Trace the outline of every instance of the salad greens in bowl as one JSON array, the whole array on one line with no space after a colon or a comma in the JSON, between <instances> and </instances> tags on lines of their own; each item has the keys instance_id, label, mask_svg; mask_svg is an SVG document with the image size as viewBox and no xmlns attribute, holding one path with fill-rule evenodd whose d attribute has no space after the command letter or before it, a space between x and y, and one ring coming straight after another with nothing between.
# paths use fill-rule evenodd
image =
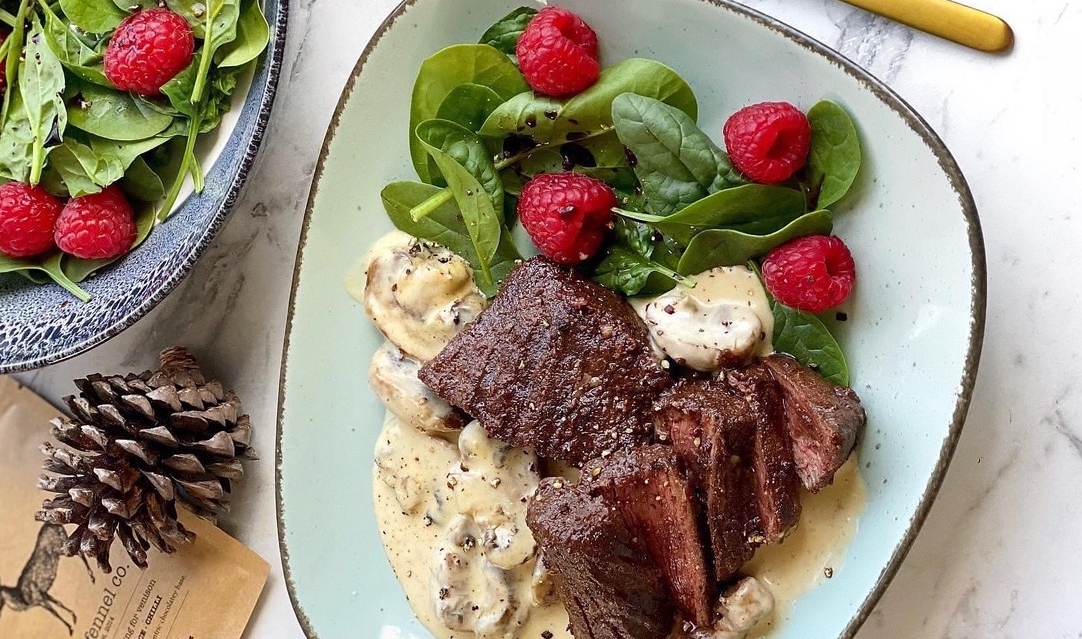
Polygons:
<instances>
[{"instance_id":1,"label":"salad greens in bowl","mask_svg":"<svg viewBox=\"0 0 1082 639\"><path fill-rule=\"evenodd\" d=\"M224 223L243 186L266 127L274 97L285 37L286 3L281 0L146 1L2 0L0 4L0 89L0 188L7 194L31 193L61 212L55 224L55 243L21 252L10 250L11 236L35 224L49 229L49 219L29 217L8 199L0 208L1 223L17 219L0 236L0 373L28 369L73 356L119 333L155 306L181 281ZM76 220L79 206L120 225L111 250L63 234L87 233L87 218ZM105 192L124 203L108 214L93 208Z\"/></svg>"},{"instance_id":2,"label":"salad greens in bowl","mask_svg":"<svg viewBox=\"0 0 1082 639\"><path fill-rule=\"evenodd\" d=\"M868 423L854 453L867 498L854 523L855 533L835 550L816 585L798 597L770 637L852 637L875 605L912 543L942 480L964 421L976 372L984 326L985 268L979 221L965 181L946 148L920 116L875 78L828 48L776 21L727 0L561 1L597 31L603 72L594 87L570 99L552 100L529 94L510 70L506 46L515 37L517 0L411 0L390 15L361 56L327 136L309 202L297 264L280 390L278 494L282 552L290 595L307 636L430 636L409 605L381 547L369 463L385 413L380 400L362 384L382 337L333 274L359 273L363 252L393 227L443 244L468 261L479 287L488 294L530 244L517 233L514 176L500 173L517 164L525 178L565 164L561 154L508 146L496 154L462 152L478 144L461 130L492 140L485 127L587 147L596 165L571 167L615 185L629 169L653 203L635 202L636 192L621 193L613 231L597 256L578 266L595 281L626 296L678 287L683 275L760 256L784 240L775 234L833 233L845 239L859 270L859 281L846 303L827 314L775 314L775 339L790 332L799 358L859 393ZM804 186L730 184L714 150L727 116L752 103L785 100L803 109L822 143L813 148ZM678 130L690 154L634 152L629 163L623 147L646 147ZM638 224L679 240L679 255L672 255ZM674 70L695 93L694 107L665 70ZM621 145L606 146L604 127L615 127ZM854 130L861 142L859 155L847 141ZM585 130L602 132L588 139L566 137ZM751 206L761 213L754 221L739 216ZM674 181L678 165L692 177Z\"/></svg>"}]
</instances>

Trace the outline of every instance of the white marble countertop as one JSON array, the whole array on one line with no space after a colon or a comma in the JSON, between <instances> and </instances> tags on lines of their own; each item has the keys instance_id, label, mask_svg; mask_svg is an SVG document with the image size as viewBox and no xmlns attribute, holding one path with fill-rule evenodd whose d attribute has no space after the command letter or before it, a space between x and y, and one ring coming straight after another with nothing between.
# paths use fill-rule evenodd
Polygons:
<instances>
[{"instance_id":1,"label":"white marble countertop","mask_svg":"<svg viewBox=\"0 0 1082 639\"><path fill-rule=\"evenodd\" d=\"M1082 361L1078 339L1072 337L1082 295L1078 295L1076 244L1082 237L1082 215L1072 209L1080 180L1082 89L1077 64L1082 58L1082 3L1059 0L981 0L974 3L1005 18L1014 28L1017 44L1007 56L980 54L888 22L832 0L748 0L749 6L779 18L838 50L882 79L923 115L952 151L971 186L982 221L988 257L988 314L983 356L969 419L937 502L900 572L860 634L860 639L1082 637L1082 610L1075 595L1082 591L1082 503L1076 497L1082 482ZM262 639L303 638L288 599L279 556L274 493L274 440L280 362L290 285L302 216L316 159L338 95L367 40L398 0L292 0L286 61L266 143L233 219L184 284L154 311L116 339L83 356L19 378L54 402L73 391L70 380L90 372L142 370L152 365L159 348L184 343L202 356L205 367L237 389L257 429L255 443L265 461L253 465L225 527L272 563L271 575L247 636Z\"/></svg>"}]
</instances>

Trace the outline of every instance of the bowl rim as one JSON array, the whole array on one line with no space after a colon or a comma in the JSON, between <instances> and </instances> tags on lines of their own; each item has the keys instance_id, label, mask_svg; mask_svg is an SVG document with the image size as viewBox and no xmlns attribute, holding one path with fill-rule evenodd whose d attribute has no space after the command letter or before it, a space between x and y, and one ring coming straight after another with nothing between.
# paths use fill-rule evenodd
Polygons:
<instances>
[{"instance_id":1,"label":"bowl rim","mask_svg":"<svg viewBox=\"0 0 1082 639\"><path fill-rule=\"evenodd\" d=\"M166 298L187 276L232 215L243 191L266 132L276 95L285 49L290 0L265 0L274 4L276 11L274 23L270 25L270 38L267 50L262 53L263 64L267 65L267 77L258 97L258 110L253 121L251 138L234 152L241 157L237 172L228 180L228 186L209 223L176 270L171 274L139 304L131 309L103 331L57 350L43 355L8 361L0 361L0 374L6 374L30 371L69 359L92 349L115 337L136 323ZM252 99L251 91L244 101ZM259 88L254 82L250 90Z\"/></svg>"},{"instance_id":2,"label":"bowl rim","mask_svg":"<svg viewBox=\"0 0 1082 639\"><path fill-rule=\"evenodd\" d=\"M971 318L963 373L947 435L941 446L939 456L904 535L895 546L883 571L837 639L853 639L886 591L911 548L927 517L944 480L963 428L974 390L984 338L987 296L987 271L984 241L975 201L958 164L940 137L915 109L884 82L840 53L801 31L775 18L731 0L697 0L745 17L835 64L878 98L917 134L933 153L958 198L966 225L971 257L970 310ZM318 639L318 635L299 600L290 562L283 511L282 480L282 440L287 372L299 277L317 193L329 153L344 111L370 56L386 33L418 0L402 0L381 23L363 50L350 74L336 106L321 148L313 176L301 229L288 306L280 372L275 454L275 494L279 547L287 593L299 623L307 639Z\"/></svg>"}]
</instances>

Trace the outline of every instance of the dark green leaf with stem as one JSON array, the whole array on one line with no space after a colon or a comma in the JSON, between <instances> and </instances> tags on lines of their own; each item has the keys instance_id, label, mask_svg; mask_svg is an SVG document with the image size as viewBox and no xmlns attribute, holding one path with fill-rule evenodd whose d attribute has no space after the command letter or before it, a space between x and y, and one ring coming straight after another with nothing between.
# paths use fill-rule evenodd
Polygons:
<instances>
[{"instance_id":1,"label":"dark green leaf with stem","mask_svg":"<svg viewBox=\"0 0 1082 639\"><path fill-rule=\"evenodd\" d=\"M91 46L68 26L49 6L47 2L41 0L40 5L46 17L44 36L48 45L66 69L83 80L112 89L112 85L104 75L102 68L102 53Z\"/></svg>"},{"instance_id":2,"label":"dark green leaf with stem","mask_svg":"<svg viewBox=\"0 0 1082 639\"><path fill-rule=\"evenodd\" d=\"M171 125L174 118L155 108L145 99L87 82L77 82L68 93L72 94L67 111L71 125L95 136L123 142L144 140L156 136Z\"/></svg>"},{"instance_id":3,"label":"dark green leaf with stem","mask_svg":"<svg viewBox=\"0 0 1082 639\"><path fill-rule=\"evenodd\" d=\"M501 97L492 89L482 85L471 83L464 83L452 89L440 105L436 115L436 119L450 120L462 126L472 132L478 131L492 111L502 103Z\"/></svg>"},{"instance_id":4,"label":"dark green leaf with stem","mask_svg":"<svg viewBox=\"0 0 1082 639\"><path fill-rule=\"evenodd\" d=\"M67 19L73 24L86 32L93 33L104 33L114 30L128 14L112 3L104 0L59 0L60 7Z\"/></svg>"},{"instance_id":5,"label":"dark green leaf with stem","mask_svg":"<svg viewBox=\"0 0 1082 639\"><path fill-rule=\"evenodd\" d=\"M268 45L270 37L270 29L258 0L244 0L241 5L239 17L237 22L235 39L221 47L218 52L218 66L227 68L234 67L240 67L257 58Z\"/></svg>"},{"instance_id":6,"label":"dark green leaf with stem","mask_svg":"<svg viewBox=\"0 0 1082 639\"><path fill-rule=\"evenodd\" d=\"M438 168L434 165L420 140L415 135L416 128L421 122L436 117L446 97L458 86L464 83L478 84L492 89L504 101L517 94L528 90L528 86L518 69L505 54L488 45L461 44L444 48L423 62L416 78L411 98L409 133L411 158L421 181L435 184L440 178Z\"/></svg>"},{"instance_id":7,"label":"dark green leaf with stem","mask_svg":"<svg viewBox=\"0 0 1082 639\"><path fill-rule=\"evenodd\" d=\"M144 202L155 202L165 196L165 188L161 178L147 163L142 157L138 157L130 166L118 183L124 192L132 199Z\"/></svg>"},{"instance_id":8,"label":"dark green leaf with stem","mask_svg":"<svg viewBox=\"0 0 1082 639\"><path fill-rule=\"evenodd\" d=\"M204 91L212 62L219 48L233 41L236 37L240 11L237 0L208 0L204 26L204 40L198 69L190 98L191 105L200 105L204 95Z\"/></svg>"},{"instance_id":9,"label":"dark green leaf with stem","mask_svg":"<svg viewBox=\"0 0 1082 639\"><path fill-rule=\"evenodd\" d=\"M469 262L473 268L477 285L489 298L495 294L498 283L510 272L521 257L511 238L511 234L505 226L501 228L500 242L495 255L488 266L493 281L485 282L480 260L455 200L448 200L424 217L416 220L410 214L411 209L442 191L439 187L417 182L395 182L386 186L381 193L383 204L392 222L399 229L411 235L433 241L447 248Z\"/></svg>"},{"instance_id":10,"label":"dark green leaf with stem","mask_svg":"<svg viewBox=\"0 0 1082 639\"><path fill-rule=\"evenodd\" d=\"M83 302L87 302L92 298L64 273L61 264L63 254L58 251L37 258L25 259L15 259L0 254L0 273L18 273L25 276L32 281L40 283L44 280L38 276L42 275L57 283Z\"/></svg>"},{"instance_id":11,"label":"dark green leaf with stem","mask_svg":"<svg viewBox=\"0 0 1082 639\"><path fill-rule=\"evenodd\" d=\"M530 20L537 14L537 9L530 7L519 7L502 18L484 32L480 40L480 44L489 45L508 55L514 55L517 43Z\"/></svg>"},{"instance_id":12,"label":"dark green leaf with stem","mask_svg":"<svg viewBox=\"0 0 1082 639\"><path fill-rule=\"evenodd\" d=\"M568 141L576 141L606 132L612 128L612 102L620 94L633 93L652 97L683 110L694 120L697 116L697 103L691 88L675 71L657 61L637 58L624 60L602 70L597 82L586 90L567 100L560 100L537 95L530 91L525 91L505 102L490 116L481 130L481 134L488 137L501 137L509 133L531 134L539 143L558 144Z\"/></svg>"},{"instance_id":13,"label":"dark green leaf with stem","mask_svg":"<svg viewBox=\"0 0 1082 639\"><path fill-rule=\"evenodd\" d=\"M636 159L634 170L640 181L652 211L659 215L669 215L717 191L745 183L744 179L734 170L728 157L695 123L693 119L680 109L650 97L625 92L612 102L612 117L619 140L629 149Z\"/></svg>"},{"instance_id":14,"label":"dark green leaf with stem","mask_svg":"<svg viewBox=\"0 0 1082 639\"><path fill-rule=\"evenodd\" d=\"M651 293L662 292L680 283L690 285L684 277L672 270L637 253L632 249L618 245L609 247L605 256L594 271L593 279L605 287L629 296L638 294L645 288L652 277L662 277L666 284L653 286Z\"/></svg>"},{"instance_id":15,"label":"dark green leaf with stem","mask_svg":"<svg viewBox=\"0 0 1082 639\"><path fill-rule=\"evenodd\" d=\"M861 150L859 136L852 120L843 108L831 101L820 101L809 110L808 118L812 133L807 172L810 190L818 195L816 207L826 208L840 200L848 192L858 173L861 165Z\"/></svg>"},{"instance_id":16,"label":"dark green leaf with stem","mask_svg":"<svg viewBox=\"0 0 1082 639\"><path fill-rule=\"evenodd\" d=\"M453 122L441 120L427 120L417 127L416 134L444 176L462 215L480 264L484 286L494 282L490 268L490 264L499 246L502 232L503 192L502 182L483 142L474 134Z\"/></svg>"},{"instance_id":17,"label":"dark green leaf with stem","mask_svg":"<svg viewBox=\"0 0 1082 639\"><path fill-rule=\"evenodd\" d=\"M815 315L786 306L775 300L772 305L774 320L773 344L776 351L789 354L806 366L815 370L824 378L838 385L849 386L849 372L843 352L837 342L823 323Z\"/></svg>"},{"instance_id":18,"label":"dark green leaf with stem","mask_svg":"<svg viewBox=\"0 0 1082 639\"><path fill-rule=\"evenodd\" d=\"M752 235L732 229L709 229L701 231L692 238L679 262L678 271L686 275L696 274L720 266L732 266L746 263L750 259L764 255L774 248L788 241L801 236L817 234L829 234L832 229L832 220L829 211L821 210L803 215L781 229L768 235Z\"/></svg>"},{"instance_id":19,"label":"dark green leaf with stem","mask_svg":"<svg viewBox=\"0 0 1082 639\"><path fill-rule=\"evenodd\" d=\"M67 115L63 100L65 81L63 67L45 41L42 24L35 13L32 22L32 28L26 40L25 60L18 78L23 105L33 134L29 179L30 184L37 184L40 180L48 150L62 140L67 121Z\"/></svg>"}]
</instances>

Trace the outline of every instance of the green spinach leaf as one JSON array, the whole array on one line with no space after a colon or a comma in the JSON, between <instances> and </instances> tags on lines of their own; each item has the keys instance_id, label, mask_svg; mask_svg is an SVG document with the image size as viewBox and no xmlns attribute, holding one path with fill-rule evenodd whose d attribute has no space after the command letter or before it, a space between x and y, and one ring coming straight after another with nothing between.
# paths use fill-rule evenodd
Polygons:
<instances>
[{"instance_id":1,"label":"green spinach leaf","mask_svg":"<svg viewBox=\"0 0 1082 639\"><path fill-rule=\"evenodd\" d=\"M490 267L499 245L502 233L503 185L484 144L477 136L458 125L444 120L427 120L418 125L416 135L435 162L439 170L448 182L448 187L457 203L479 260L483 284L487 286L494 282Z\"/></svg>"},{"instance_id":2,"label":"green spinach leaf","mask_svg":"<svg viewBox=\"0 0 1082 639\"><path fill-rule=\"evenodd\" d=\"M536 9L529 7L519 7L511 12L485 31L480 40L480 44L489 45L508 55L515 55L515 49L518 41L529 22L537 13Z\"/></svg>"},{"instance_id":3,"label":"green spinach leaf","mask_svg":"<svg viewBox=\"0 0 1082 639\"><path fill-rule=\"evenodd\" d=\"M448 120L457 123L472 132L478 131L491 112L504 101L494 90L486 86L472 83L464 83L453 88L440 105L436 115L436 119Z\"/></svg>"},{"instance_id":4,"label":"green spinach leaf","mask_svg":"<svg viewBox=\"0 0 1082 639\"><path fill-rule=\"evenodd\" d=\"M130 198L144 202L155 202L165 196L165 187L161 178L147 163L142 157L137 157L124 174L119 184L122 189Z\"/></svg>"},{"instance_id":5,"label":"green spinach leaf","mask_svg":"<svg viewBox=\"0 0 1082 639\"><path fill-rule=\"evenodd\" d=\"M695 123L684 111L656 99L626 92L616 97L612 104L612 117L618 139L633 153L635 160L634 171L641 182L652 211L659 215L669 215L717 191L746 183L733 168L727 156Z\"/></svg>"},{"instance_id":6,"label":"green spinach leaf","mask_svg":"<svg viewBox=\"0 0 1082 639\"><path fill-rule=\"evenodd\" d=\"M90 33L104 33L114 30L127 15L127 13L114 4L103 0L59 0L60 8L69 21L84 31Z\"/></svg>"},{"instance_id":7,"label":"green spinach leaf","mask_svg":"<svg viewBox=\"0 0 1082 639\"><path fill-rule=\"evenodd\" d=\"M17 85L8 87L8 101L4 104L10 108L0 133L0 177L23 182L27 182L30 174L34 133L27 113L23 106L21 91Z\"/></svg>"},{"instance_id":8,"label":"green spinach leaf","mask_svg":"<svg viewBox=\"0 0 1082 639\"><path fill-rule=\"evenodd\" d=\"M121 142L142 140L153 137L165 130L173 121L173 117L160 111L141 98L86 82L77 85L76 91L69 101L68 116L72 126L96 136Z\"/></svg>"},{"instance_id":9,"label":"green spinach leaf","mask_svg":"<svg viewBox=\"0 0 1082 639\"><path fill-rule=\"evenodd\" d=\"M678 271L686 275L696 274L720 266L731 266L743 264L751 259L765 254L774 248L794 238L814 234L829 234L832 229L832 220L829 211L821 210L803 215L781 229L768 235L753 235L732 229L709 229L701 231L692 238L679 262Z\"/></svg>"},{"instance_id":10,"label":"green spinach leaf","mask_svg":"<svg viewBox=\"0 0 1082 639\"><path fill-rule=\"evenodd\" d=\"M481 130L482 136L499 137L509 133L529 134L542 143L559 143L578 140L605 132L612 127L612 102L619 94L632 93L652 97L682 110L694 120L697 116L697 103L691 88L675 71L657 61L631 57L602 70L596 84L566 101L537 95L530 91L526 91L508 100L492 113Z\"/></svg>"},{"instance_id":11,"label":"green spinach leaf","mask_svg":"<svg viewBox=\"0 0 1082 639\"><path fill-rule=\"evenodd\" d=\"M125 172L116 156L100 155L88 146L69 138L51 151L49 164L52 170L56 172L65 185L65 190L69 196L74 197L100 192L104 187L120 179Z\"/></svg>"},{"instance_id":12,"label":"green spinach leaf","mask_svg":"<svg viewBox=\"0 0 1082 639\"><path fill-rule=\"evenodd\" d=\"M44 9L46 16L44 35L48 45L64 67L83 80L107 87L112 88L112 85L104 75L102 68L102 53L67 25L45 4Z\"/></svg>"},{"instance_id":13,"label":"green spinach leaf","mask_svg":"<svg viewBox=\"0 0 1082 639\"><path fill-rule=\"evenodd\" d=\"M218 50L218 67L238 67L248 63L258 57L266 47L270 38L270 28L257 0L246 0L241 5L240 12L236 25L236 38Z\"/></svg>"},{"instance_id":14,"label":"green spinach leaf","mask_svg":"<svg viewBox=\"0 0 1082 639\"><path fill-rule=\"evenodd\" d=\"M662 292L686 280L681 275L662 265L649 259L627 247L615 245L608 248L605 256L594 271L593 279L603 286L628 296L636 295L643 291L652 278L660 278L663 283L656 283L651 288L651 294Z\"/></svg>"},{"instance_id":15,"label":"green spinach leaf","mask_svg":"<svg viewBox=\"0 0 1082 639\"><path fill-rule=\"evenodd\" d=\"M502 228L499 246L489 265L492 281L487 283L483 280L481 265L472 240L454 200L447 201L423 218L416 220L410 215L410 210L441 192L440 188L428 184L413 182L396 182L387 185L381 193L381 199L390 218L397 228L411 235L436 242L467 260L473 268L478 286L489 298L495 294L498 285L522 258L511 239L511 234L506 227Z\"/></svg>"},{"instance_id":16,"label":"green spinach leaf","mask_svg":"<svg viewBox=\"0 0 1082 639\"><path fill-rule=\"evenodd\" d=\"M841 386L849 386L849 373L845 358L839 345L822 322L812 314L786 306L774 300L772 307L774 319L773 343L775 350L791 355L804 365L815 370L826 379Z\"/></svg>"},{"instance_id":17,"label":"green spinach leaf","mask_svg":"<svg viewBox=\"0 0 1082 639\"><path fill-rule=\"evenodd\" d=\"M440 177L439 172L415 132L421 122L436 117L443 102L453 89L463 83L472 83L488 87L504 100L529 89L519 70L504 53L488 45L474 45L464 44L447 47L425 60L421 66L413 88L410 113L410 151L415 169L423 182L436 183Z\"/></svg>"},{"instance_id":18,"label":"green spinach leaf","mask_svg":"<svg viewBox=\"0 0 1082 639\"><path fill-rule=\"evenodd\" d=\"M92 298L64 273L61 266L62 253L58 251L38 258L28 259L15 259L0 254L0 273L18 273L37 283L42 283L51 279L83 302L87 302Z\"/></svg>"},{"instance_id":19,"label":"green spinach leaf","mask_svg":"<svg viewBox=\"0 0 1082 639\"><path fill-rule=\"evenodd\" d=\"M807 174L813 192L818 191L817 208L826 208L840 200L848 192L860 169L862 157L860 142L855 125L844 109L832 101L820 101L809 110L808 117L812 132Z\"/></svg>"},{"instance_id":20,"label":"green spinach leaf","mask_svg":"<svg viewBox=\"0 0 1082 639\"><path fill-rule=\"evenodd\" d=\"M45 40L42 24L35 13L32 23L32 28L28 35L25 50L25 59L21 67L18 78L23 107L29 122L32 136L29 183L38 184L49 149L61 142L68 119L63 99L65 87L65 77L62 65Z\"/></svg>"}]
</instances>

